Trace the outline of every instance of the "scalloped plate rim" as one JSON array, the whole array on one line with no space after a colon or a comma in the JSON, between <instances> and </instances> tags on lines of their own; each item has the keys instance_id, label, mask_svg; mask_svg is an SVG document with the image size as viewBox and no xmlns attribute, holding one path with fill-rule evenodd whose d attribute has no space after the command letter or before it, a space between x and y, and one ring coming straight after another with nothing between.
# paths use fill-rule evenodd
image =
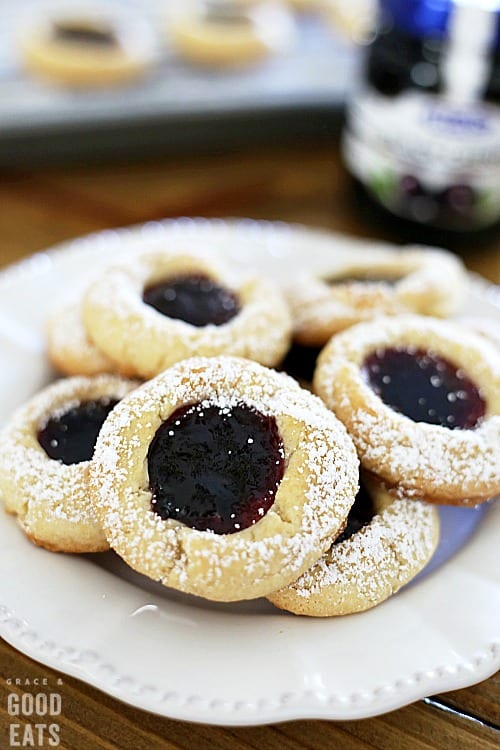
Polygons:
<instances>
[{"instance_id":1,"label":"scalloped plate rim","mask_svg":"<svg viewBox=\"0 0 500 750\"><path fill-rule=\"evenodd\" d=\"M361 692L349 696L327 695L320 691L310 690L294 693L282 693L264 706L259 699L249 700L221 701L194 695L182 698L168 693L153 699L144 696L149 693L158 693L162 689L149 685L136 684L135 690L127 692L114 684L131 679L111 668L116 674L116 680L106 681L97 674L100 667L106 670L109 666L102 658L92 661L94 673L83 665L81 659L75 658L76 647L58 647L55 655L46 651L43 637L23 628L17 614L0 605L0 635L9 644L31 658L49 667L81 680L130 705L164 716L187 721L228 725L256 725L298 719L328 719L343 720L371 717L402 707L431 693L467 687L489 677L500 668L500 643L496 641L486 644L480 652L476 652L451 670L444 666L420 675L418 679L412 674L370 693ZM208 225L242 227L253 227L255 231L304 233L311 237L321 237L327 240L340 240L367 247L374 241L348 237L323 229L276 221L261 221L249 219L196 219L189 216L93 233L60 243L0 270L0 290L4 284L14 283L25 274L36 275L46 269L45 260L85 252L85 244L106 241L110 237L130 236L146 227L159 228L185 224L191 226ZM472 273L475 285L486 292L491 303L500 308L500 288ZM377 245L394 246L390 243L376 242ZM500 518L500 509L496 508L496 515Z\"/></svg>"}]
</instances>

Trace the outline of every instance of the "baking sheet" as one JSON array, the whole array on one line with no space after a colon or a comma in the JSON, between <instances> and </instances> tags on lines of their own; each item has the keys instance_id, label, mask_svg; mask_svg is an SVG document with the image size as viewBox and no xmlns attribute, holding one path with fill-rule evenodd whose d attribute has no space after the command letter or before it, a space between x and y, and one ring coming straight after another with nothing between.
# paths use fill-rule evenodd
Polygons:
<instances>
[{"instance_id":1,"label":"baking sheet","mask_svg":"<svg viewBox=\"0 0 500 750\"><path fill-rule=\"evenodd\" d=\"M272 139L281 135L292 138L308 135L322 135L336 128L343 103L355 80L359 54L352 45L325 25L319 17L311 14L297 15L297 41L288 51L246 70L221 72L190 66L179 59L165 39L159 63L146 78L131 86L101 90L68 90L35 78L23 70L16 46L15 36L22 32L24 20L40 10L41 3L34 0L1 0L0 5L0 164L15 163L32 159L53 160L60 158L100 156L107 153L137 152L162 149L172 150L223 143L227 146L248 139ZM164 25L164 4L158 0L122 0L120 6L147 15L161 37Z\"/></svg>"}]
</instances>

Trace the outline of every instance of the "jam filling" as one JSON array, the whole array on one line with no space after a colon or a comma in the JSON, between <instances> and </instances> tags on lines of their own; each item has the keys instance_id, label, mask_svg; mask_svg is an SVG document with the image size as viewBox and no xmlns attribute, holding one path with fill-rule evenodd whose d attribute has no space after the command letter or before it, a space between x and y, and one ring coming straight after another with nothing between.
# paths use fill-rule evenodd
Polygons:
<instances>
[{"instance_id":1,"label":"jam filling","mask_svg":"<svg viewBox=\"0 0 500 750\"><path fill-rule=\"evenodd\" d=\"M413 348L398 347L377 350L366 357L363 366L363 374L372 388L379 396L385 404L416 422L423 422L453 429L474 429L485 415L486 403L479 390L461 369L434 352Z\"/></svg>"},{"instance_id":2,"label":"jam filling","mask_svg":"<svg viewBox=\"0 0 500 750\"><path fill-rule=\"evenodd\" d=\"M321 351L321 347L304 346L300 344L294 343L291 347L285 358L281 364L280 369L298 380L302 380L308 382L312 382L318 356Z\"/></svg>"},{"instance_id":3,"label":"jam filling","mask_svg":"<svg viewBox=\"0 0 500 750\"><path fill-rule=\"evenodd\" d=\"M109 414L119 401L104 397L103 399L86 401L70 409L59 416L50 417L38 433L38 442L49 457L66 465L70 465L91 460L99 433Z\"/></svg>"},{"instance_id":4,"label":"jam filling","mask_svg":"<svg viewBox=\"0 0 500 750\"><path fill-rule=\"evenodd\" d=\"M57 41L103 47L107 47L116 45L117 41L113 31L104 27L100 27L70 22L58 22L53 25L53 33Z\"/></svg>"},{"instance_id":5,"label":"jam filling","mask_svg":"<svg viewBox=\"0 0 500 750\"><path fill-rule=\"evenodd\" d=\"M334 277L326 279L326 283L331 286L346 284L360 283L364 283L368 284L372 283L381 283L389 286L393 286L404 277L402 276L390 276L381 274L379 275L374 273L369 275L357 274L352 274L345 276Z\"/></svg>"},{"instance_id":6,"label":"jam filling","mask_svg":"<svg viewBox=\"0 0 500 750\"><path fill-rule=\"evenodd\" d=\"M250 17L244 12L244 8L239 6L231 0L206 0L205 4L204 15L205 20L210 23L233 25L237 26L242 25L250 25Z\"/></svg>"},{"instance_id":7,"label":"jam filling","mask_svg":"<svg viewBox=\"0 0 500 750\"><path fill-rule=\"evenodd\" d=\"M365 526L368 525L375 515L375 510L372 498L362 481L354 503L349 512L346 526L339 536L335 540L334 545L345 541L359 531Z\"/></svg>"},{"instance_id":8,"label":"jam filling","mask_svg":"<svg viewBox=\"0 0 500 750\"><path fill-rule=\"evenodd\" d=\"M152 285L146 288L143 294L143 301L152 307L160 313L168 317L181 320L197 327L201 327L210 324L218 326L223 325L236 316L240 309L239 300L235 294L204 274L190 274L175 277Z\"/></svg>"},{"instance_id":9,"label":"jam filling","mask_svg":"<svg viewBox=\"0 0 500 750\"><path fill-rule=\"evenodd\" d=\"M160 426L149 448L148 465L153 511L164 520L172 518L200 531L209 531L219 534L230 534L249 527L259 521L271 507L284 472L284 451L276 420L243 403L228 408L206 402L180 407Z\"/></svg>"}]
</instances>

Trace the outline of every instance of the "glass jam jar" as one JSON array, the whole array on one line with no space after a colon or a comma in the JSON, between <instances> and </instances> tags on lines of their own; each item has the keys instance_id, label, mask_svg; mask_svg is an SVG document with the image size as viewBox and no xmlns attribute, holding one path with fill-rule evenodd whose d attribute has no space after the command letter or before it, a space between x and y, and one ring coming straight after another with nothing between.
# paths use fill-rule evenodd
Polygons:
<instances>
[{"instance_id":1,"label":"glass jam jar","mask_svg":"<svg viewBox=\"0 0 500 750\"><path fill-rule=\"evenodd\" d=\"M363 84L350 105L343 140L343 155L349 170L374 200L396 216L437 229L464 232L479 230L495 225L500 219L500 0L380 0L378 27L366 55Z\"/></svg>"}]
</instances>

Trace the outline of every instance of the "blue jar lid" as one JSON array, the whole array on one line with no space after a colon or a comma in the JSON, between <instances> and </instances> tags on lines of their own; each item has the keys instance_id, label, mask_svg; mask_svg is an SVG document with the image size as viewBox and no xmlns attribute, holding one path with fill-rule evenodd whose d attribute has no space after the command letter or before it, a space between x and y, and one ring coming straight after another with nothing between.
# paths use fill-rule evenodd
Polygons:
<instances>
[{"instance_id":1,"label":"blue jar lid","mask_svg":"<svg viewBox=\"0 0 500 750\"><path fill-rule=\"evenodd\" d=\"M449 20L456 0L380 0L381 9L389 16L393 24L398 28L413 36L422 37L445 37ZM497 47L500 42L500 0L468 0L469 4L481 7L497 15L496 23L497 27L496 40ZM464 0L460 2L464 5Z\"/></svg>"}]
</instances>

